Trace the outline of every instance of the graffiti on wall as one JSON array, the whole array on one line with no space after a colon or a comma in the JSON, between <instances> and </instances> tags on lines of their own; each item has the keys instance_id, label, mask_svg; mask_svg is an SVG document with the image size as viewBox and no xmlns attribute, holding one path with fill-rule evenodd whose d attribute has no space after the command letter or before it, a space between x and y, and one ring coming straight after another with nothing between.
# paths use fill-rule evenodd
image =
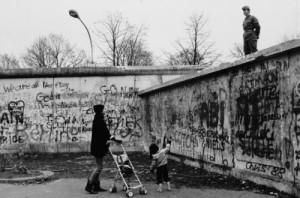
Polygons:
<instances>
[{"instance_id":1,"label":"graffiti on wall","mask_svg":"<svg viewBox=\"0 0 300 198\"><path fill-rule=\"evenodd\" d=\"M125 141L138 141L142 136L142 126L141 121L142 117L140 105L140 100L137 94L139 88L115 84L100 83L95 79L91 79L92 83L94 87L92 91L86 91L84 87L77 86L72 83L72 79L66 80L40 79L42 80L28 80L24 83L18 83L19 81L8 83L4 80L0 81L1 85L0 104L0 145L8 145L22 143L38 143L42 142L47 143L76 142L89 141L91 137L92 125L92 121L94 116L93 107L96 104L105 104L105 116L108 127L111 133L121 138Z\"/></svg>"},{"instance_id":2,"label":"graffiti on wall","mask_svg":"<svg viewBox=\"0 0 300 198\"><path fill-rule=\"evenodd\" d=\"M219 76L186 83L173 88L163 90L150 96L145 101L147 109L146 115L148 128L157 139L167 135L172 141L170 152L198 160L243 170L281 179L300 177L300 76L292 78L291 73L299 75L295 72L288 72L291 68L287 56L267 61L263 61Z\"/></svg>"},{"instance_id":3,"label":"graffiti on wall","mask_svg":"<svg viewBox=\"0 0 300 198\"><path fill-rule=\"evenodd\" d=\"M287 84L289 76L285 73L289 67L288 62L284 59L271 62L266 61L254 66L249 67L241 71L240 75L234 78L232 83L233 85L232 91L234 100L232 103L234 112L234 116L231 121L232 121L236 140L235 144L236 160L240 168L250 171L279 178L287 177L290 173L292 154L291 137L288 135L283 136L285 129L284 124L290 117L289 111L290 97L287 93L287 90L282 87Z\"/></svg>"},{"instance_id":4,"label":"graffiti on wall","mask_svg":"<svg viewBox=\"0 0 300 198\"><path fill-rule=\"evenodd\" d=\"M122 87L118 89L114 84L109 87L105 86L100 87L103 99L107 101L106 110L105 114L109 130L111 131L111 134L118 136L129 141L134 141L139 139L142 135L142 114L140 104L140 100L138 96L138 89L133 87Z\"/></svg>"},{"instance_id":5,"label":"graffiti on wall","mask_svg":"<svg viewBox=\"0 0 300 198\"><path fill-rule=\"evenodd\" d=\"M159 139L163 138L163 131L172 141L171 148L171 152L177 154L190 157L199 160L203 160L226 166L233 166L232 160L231 137L228 122L226 116L228 109L227 101L228 93L224 88L223 82L208 81L188 88L181 88L172 92L161 98L150 98L149 102L153 108L147 111L151 111L152 119L148 121L151 129L155 131L154 135L159 136L154 139Z\"/></svg>"},{"instance_id":6,"label":"graffiti on wall","mask_svg":"<svg viewBox=\"0 0 300 198\"><path fill-rule=\"evenodd\" d=\"M279 75L277 70L273 70L271 71L266 71L256 74L251 74L242 79L241 85L239 88L239 95L236 99L236 110L235 127L237 125L236 136L239 141L239 145L242 150L243 155L260 157L270 159L281 159L281 151L280 146L276 144L275 137L275 133L277 125L277 122L284 118L287 114L281 114L279 102L280 101L279 96L280 89L279 84Z\"/></svg>"}]
</instances>

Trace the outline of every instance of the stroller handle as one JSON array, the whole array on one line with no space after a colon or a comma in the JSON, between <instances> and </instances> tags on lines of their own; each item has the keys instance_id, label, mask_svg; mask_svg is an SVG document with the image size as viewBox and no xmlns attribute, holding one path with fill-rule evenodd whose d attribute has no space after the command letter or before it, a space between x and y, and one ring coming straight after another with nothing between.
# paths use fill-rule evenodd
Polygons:
<instances>
[{"instance_id":1,"label":"stroller handle","mask_svg":"<svg viewBox=\"0 0 300 198\"><path fill-rule=\"evenodd\" d=\"M108 140L107 143L108 144L113 143L122 144L122 140L110 139L112 140Z\"/></svg>"}]
</instances>

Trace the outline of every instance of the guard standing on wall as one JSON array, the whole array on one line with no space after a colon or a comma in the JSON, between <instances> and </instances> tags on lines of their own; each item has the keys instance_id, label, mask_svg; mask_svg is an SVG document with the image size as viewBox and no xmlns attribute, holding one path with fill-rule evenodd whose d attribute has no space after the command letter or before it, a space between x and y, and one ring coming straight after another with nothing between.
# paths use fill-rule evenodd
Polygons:
<instances>
[{"instance_id":1,"label":"guard standing on wall","mask_svg":"<svg viewBox=\"0 0 300 198\"><path fill-rule=\"evenodd\" d=\"M86 184L85 190L88 192L92 194L96 194L99 192L106 191L106 190L100 187L100 181L99 177L103 167L103 159L108 152L109 152L108 147L109 147L108 140L112 140L118 143L122 143L122 141L121 140L117 140L112 136L111 136L104 119L104 115L103 111L104 107L103 105L97 105L93 106L95 114L92 127L91 152L91 153L95 158L95 159L97 166L92 173L88 179L87 186Z\"/></svg>"},{"instance_id":2,"label":"guard standing on wall","mask_svg":"<svg viewBox=\"0 0 300 198\"><path fill-rule=\"evenodd\" d=\"M255 16L250 15L250 10L249 6L244 6L243 8L242 6L243 13L244 11L245 18L243 22L243 26L244 32L243 36L244 42L244 51L245 55L247 55L253 53L257 51L257 41L259 38L260 30L260 26L258 20Z\"/></svg>"}]
</instances>

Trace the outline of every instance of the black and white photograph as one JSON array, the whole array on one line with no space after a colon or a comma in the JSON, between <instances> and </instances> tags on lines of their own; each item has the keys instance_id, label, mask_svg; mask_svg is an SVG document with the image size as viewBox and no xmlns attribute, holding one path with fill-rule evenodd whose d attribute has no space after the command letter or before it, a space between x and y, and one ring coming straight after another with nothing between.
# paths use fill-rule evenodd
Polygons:
<instances>
[{"instance_id":1,"label":"black and white photograph","mask_svg":"<svg viewBox=\"0 0 300 198\"><path fill-rule=\"evenodd\" d=\"M0 0L0 198L121 198L126 197L153 198L300 198L300 0L76 0Z\"/></svg>"}]
</instances>

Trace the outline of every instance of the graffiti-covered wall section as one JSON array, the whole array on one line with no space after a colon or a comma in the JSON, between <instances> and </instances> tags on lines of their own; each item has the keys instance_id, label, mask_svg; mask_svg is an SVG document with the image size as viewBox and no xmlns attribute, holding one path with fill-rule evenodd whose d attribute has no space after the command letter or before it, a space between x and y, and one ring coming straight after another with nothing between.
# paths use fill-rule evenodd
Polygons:
<instances>
[{"instance_id":1,"label":"graffiti-covered wall section","mask_svg":"<svg viewBox=\"0 0 300 198\"><path fill-rule=\"evenodd\" d=\"M229 107L228 100L227 83L224 78L221 79L205 80L200 83L196 82L188 84L166 91L162 94L149 97L150 108L147 113L150 113L149 126L154 139L159 141L164 135L173 140L171 146L172 153L178 154L196 159L208 161L229 166L233 166L232 161L232 151L231 140L229 131L230 129L228 117Z\"/></svg>"},{"instance_id":2,"label":"graffiti-covered wall section","mask_svg":"<svg viewBox=\"0 0 300 198\"><path fill-rule=\"evenodd\" d=\"M96 104L105 104L105 118L109 129L111 133L124 141L127 146L134 150L141 149L143 142L143 133L141 100L138 96L138 91L163 82L163 79L170 79L182 76L177 72L171 73L167 75L151 75L152 71L147 74L140 74L138 71L136 75L132 75L93 76L79 77L61 76L29 78L12 78L0 79L0 145L2 150L27 149L30 151L61 152L72 151L88 151L92 128L92 123L94 116L93 106Z\"/></svg>"},{"instance_id":3,"label":"graffiti-covered wall section","mask_svg":"<svg viewBox=\"0 0 300 198\"><path fill-rule=\"evenodd\" d=\"M235 159L236 167L242 169L273 177L280 179L292 179L293 173L296 173L290 164L294 162L293 155L293 148L297 148L297 143L292 147L293 138L290 130L292 113L291 106L294 95L293 91L294 83L291 81L294 76L289 73L290 67L295 67L288 63L292 60L285 56L266 61L241 70L230 82L231 86L232 99L231 103L232 111L232 131L235 137Z\"/></svg>"},{"instance_id":4,"label":"graffiti-covered wall section","mask_svg":"<svg viewBox=\"0 0 300 198\"><path fill-rule=\"evenodd\" d=\"M276 187L281 190L297 193L300 189L298 185L300 179L300 73L300 42L297 40L268 49L252 55L245 59L229 65L205 70L189 78L182 78L166 85L163 84L139 93L142 98L145 110L144 122L145 128L150 135L149 143L154 141L161 142L166 137L172 140L171 153L177 156L183 156L198 166L204 162L210 166L221 168L224 173L233 175ZM263 177L268 182L263 182Z\"/></svg>"}]
</instances>

